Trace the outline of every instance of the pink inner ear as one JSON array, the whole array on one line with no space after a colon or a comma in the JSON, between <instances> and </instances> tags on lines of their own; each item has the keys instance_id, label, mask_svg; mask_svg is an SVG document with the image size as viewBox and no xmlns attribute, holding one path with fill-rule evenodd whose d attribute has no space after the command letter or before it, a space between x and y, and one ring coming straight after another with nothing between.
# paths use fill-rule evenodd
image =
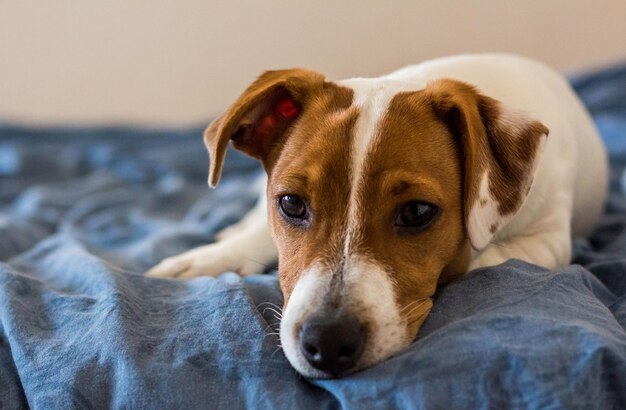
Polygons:
<instances>
[{"instance_id":1,"label":"pink inner ear","mask_svg":"<svg viewBox=\"0 0 626 410\"><path fill-rule=\"evenodd\" d=\"M290 98L283 98L274 105L273 111L260 119L254 131L257 136L263 138L271 134L278 125L280 120L293 120L299 115L300 109L295 101Z\"/></svg>"},{"instance_id":2,"label":"pink inner ear","mask_svg":"<svg viewBox=\"0 0 626 410\"><path fill-rule=\"evenodd\" d=\"M300 110L296 103L293 99L289 98L283 98L277 102L274 108L274 114L278 115L288 119L292 119L296 118L299 114Z\"/></svg>"},{"instance_id":3,"label":"pink inner ear","mask_svg":"<svg viewBox=\"0 0 626 410\"><path fill-rule=\"evenodd\" d=\"M267 136L273 131L277 124L278 120L275 114L269 114L261 118L255 129L255 134L262 138Z\"/></svg>"}]
</instances>

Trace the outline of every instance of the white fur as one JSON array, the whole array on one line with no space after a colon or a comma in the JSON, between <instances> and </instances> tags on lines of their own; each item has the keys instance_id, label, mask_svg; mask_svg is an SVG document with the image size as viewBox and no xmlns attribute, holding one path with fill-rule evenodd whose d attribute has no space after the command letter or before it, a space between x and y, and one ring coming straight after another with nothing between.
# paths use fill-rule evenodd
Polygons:
<instances>
[{"instance_id":1,"label":"white fur","mask_svg":"<svg viewBox=\"0 0 626 410\"><path fill-rule=\"evenodd\" d=\"M479 249L485 248L493 235L490 232L490 227L494 224L499 224L503 222L502 217L498 211L498 203L491 195L489 189L489 172L488 170L483 173L480 182L478 196L478 200L474 202L469 214L468 227L468 233L472 239L472 244L474 248Z\"/></svg>"},{"instance_id":2,"label":"white fur","mask_svg":"<svg viewBox=\"0 0 626 410\"><path fill-rule=\"evenodd\" d=\"M321 307L324 301L324 296L328 293L331 277L322 265L316 264L302 273L300 278L293 290L287 306L283 312L280 328L280 337L283 350L286 356L292 365L297 371L310 377L324 377L325 374L311 366L302 355L300 351L297 332L306 318L315 313L315 309Z\"/></svg>"},{"instance_id":3,"label":"white fur","mask_svg":"<svg viewBox=\"0 0 626 410\"><path fill-rule=\"evenodd\" d=\"M356 230L359 225L359 205L358 200L359 188L363 180L363 170L366 156L376 141L376 131L378 123L385 112L393 96L392 92L385 92L384 84L378 84L377 79L353 79L338 83L354 90L354 97L353 106L358 107L360 113L354 131L354 140L352 148L351 187L348 208L348 218L346 235L344 239L344 256L348 258L352 242L355 238Z\"/></svg>"},{"instance_id":4,"label":"white fur","mask_svg":"<svg viewBox=\"0 0 626 410\"><path fill-rule=\"evenodd\" d=\"M396 300L394 285L392 281L393 272L388 272L381 266L365 258L354 255L350 258L344 272L344 294L342 302L353 309L360 318L369 321L368 337L364 351L357 367L364 367L382 360L388 357L402 348L409 342L406 324L400 313Z\"/></svg>"}]
</instances>

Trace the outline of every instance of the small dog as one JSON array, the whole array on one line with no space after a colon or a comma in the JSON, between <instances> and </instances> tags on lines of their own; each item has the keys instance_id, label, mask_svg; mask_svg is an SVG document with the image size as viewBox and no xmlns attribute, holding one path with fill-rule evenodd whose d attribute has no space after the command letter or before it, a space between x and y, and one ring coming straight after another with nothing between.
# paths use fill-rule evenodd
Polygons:
<instances>
[{"instance_id":1,"label":"small dog","mask_svg":"<svg viewBox=\"0 0 626 410\"><path fill-rule=\"evenodd\" d=\"M515 258L553 269L570 263L572 236L589 235L601 213L607 192L608 168L606 152L588 113L562 76L541 64L512 54L458 55L426 62L377 78L357 78L332 83L316 72L299 69L266 72L250 85L234 104L208 127L203 138L211 155L209 186L217 186L229 140L240 150L260 160L269 178L258 205L238 224L221 233L217 242L165 260L147 273L152 276L186 278L232 271L245 275L258 271L258 264L279 261L279 282L285 299L280 334L285 355L296 370L306 377L336 377L375 364L411 344L431 308L437 287L473 269L493 265Z\"/></svg>"}]
</instances>

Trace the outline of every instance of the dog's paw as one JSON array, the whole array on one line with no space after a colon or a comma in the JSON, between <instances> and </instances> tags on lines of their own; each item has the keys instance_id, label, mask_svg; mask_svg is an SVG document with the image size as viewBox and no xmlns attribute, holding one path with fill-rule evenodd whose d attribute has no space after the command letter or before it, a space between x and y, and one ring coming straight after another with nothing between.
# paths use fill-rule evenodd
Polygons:
<instances>
[{"instance_id":1,"label":"dog's paw","mask_svg":"<svg viewBox=\"0 0 626 410\"><path fill-rule=\"evenodd\" d=\"M201 276L217 276L225 272L234 272L244 276L256 273L261 273L268 268L273 268L278 256L266 223L248 225L246 229L240 230L217 242L191 250L182 254L165 259L146 273L147 276L165 278L191 278Z\"/></svg>"},{"instance_id":2,"label":"dog's paw","mask_svg":"<svg viewBox=\"0 0 626 410\"><path fill-rule=\"evenodd\" d=\"M164 278L191 278L201 276L210 276L214 277L226 272L235 272L243 276L264 271L264 265L251 259L242 251L241 246L235 246L227 241L223 241L197 248L182 254L164 259L163 261L146 272L146 276Z\"/></svg>"}]
</instances>

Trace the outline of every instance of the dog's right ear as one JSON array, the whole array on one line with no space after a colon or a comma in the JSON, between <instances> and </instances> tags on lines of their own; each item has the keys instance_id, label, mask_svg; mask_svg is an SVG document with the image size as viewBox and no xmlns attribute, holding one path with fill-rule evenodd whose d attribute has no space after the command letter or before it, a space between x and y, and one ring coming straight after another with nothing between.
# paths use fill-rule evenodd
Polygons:
<instances>
[{"instance_id":1,"label":"dog's right ear","mask_svg":"<svg viewBox=\"0 0 626 410\"><path fill-rule=\"evenodd\" d=\"M289 128L298 118L307 105L308 98L317 90L323 88L324 76L312 71L301 69L288 69L290 70L267 71L248 87L240 97L232 104L228 110L209 125L204 134L204 141L210 155L209 185L214 188L219 181L228 144L231 140L236 148L264 162L270 153L284 138Z\"/></svg>"},{"instance_id":2,"label":"dog's right ear","mask_svg":"<svg viewBox=\"0 0 626 410\"><path fill-rule=\"evenodd\" d=\"M503 103L482 94L471 85L451 79L439 79L428 84L426 91L432 108L436 115L450 130L459 146L464 170L463 184L464 188L464 217L467 231L472 247L477 251L484 249L492 239L520 209L526 200L531 187L542 150L549 132L545 125L521 112L517 112L506 107Z\"/></svg>"}]
</instances>

